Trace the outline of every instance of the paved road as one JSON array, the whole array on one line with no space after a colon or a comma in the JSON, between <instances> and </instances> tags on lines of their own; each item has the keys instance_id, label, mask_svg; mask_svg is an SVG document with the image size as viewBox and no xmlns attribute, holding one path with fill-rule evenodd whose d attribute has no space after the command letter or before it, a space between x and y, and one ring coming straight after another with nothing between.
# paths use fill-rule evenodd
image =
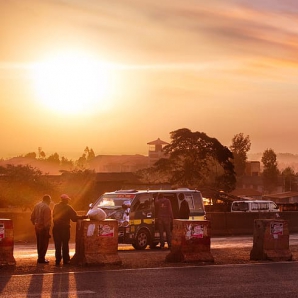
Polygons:
<instances>
[{"instance_id":1,"label":"paved road","mask_svg":"<svg viewBox=\"0 0 298 298\"><path fill-rule=\"evenodd\" d=\"M0 276L0 288L1 298L48 297L102 297L109 298L119 297L123 298L146 297L180 298L189 297L239 297L292 298L298 296L298 285L297 281L298 271L298 262L281 262L277 263L213 266L192 266L180 268L166 268L106 271L90 271L78 272L5 276Z\"/></svg>"},{"instance_id":2,"label":"paved road","mask_svg":"<svg viewBox=\"0 0 298 298\"><path fill-rule=\"evenodd\" d=\"M224 248L251 247L252 249L253 243L253 236L239 236L237 237L215 237L211 239L211 248ZM36 244L17 244L17 242L14 246L14 257L19 259L20 258L24 259L29 258L36 257ZM289 238L289 245L298 245L298 234L292 234ZM119 251L124 250L135 250L131 245L120 244L118 247ZM51 242L47 254L48 257L54 257L54 246ZM75 251L75 244L70 242L70 253L72 257Z\"/></svg>"},{"instance_id":3,"label":"paved road","mask_svg":"<svg viewBox=\"0 0 298 298\"><path fill-rule=\"evenodd\" d=\"M123 298L128 297L175 297L179 298L190 297L240 297L289 298L298 297L298 285L297 281L298 271L298 262L281 262L271 263L266 262L262 263L229 265L215 265L175 267L142 269L88 271L88 267L82 272L67 272L36 274L9 275L0 275L0 298L49 297L105 297L109 298L119 297ZM250 235L240 237L215 237L211 239L211 248L240 247L252 247L253 239ZM25 245L15 244L14 251L15 258L36 258L36 249L35 244ZM290 245L298 245L298 234L290 235ZM134 250L130 245L119 245L119 250ZM53 244L51 244L47 255L54 257L54 251ZM75 250L75 244L71 243L71 256Z\"/></svg>"}]
</instances>

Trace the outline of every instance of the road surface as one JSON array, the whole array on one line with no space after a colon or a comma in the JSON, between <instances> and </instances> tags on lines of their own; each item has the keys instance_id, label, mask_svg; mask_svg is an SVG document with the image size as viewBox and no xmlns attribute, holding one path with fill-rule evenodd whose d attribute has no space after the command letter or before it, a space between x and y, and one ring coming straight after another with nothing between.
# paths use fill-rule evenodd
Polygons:
<instances>
[{"instance_id":1,"label":"road surface","mask_svg":"<svg viewBox=\"0 0 298 298\"><path fill-rule=\"evenodd\" d=\"M297 281L298 271L298 262L281 262L279 263L211 266L193 266L183 267L119 270L74 272L62 273L36 274L5 276L0 276L0 288L1 298L50 297L100 297L109 298L119 297L123 298L146 297L180 298L189 297L241 297L292 298L298 296L298 285Z\"/></svg>"}]
</instances>

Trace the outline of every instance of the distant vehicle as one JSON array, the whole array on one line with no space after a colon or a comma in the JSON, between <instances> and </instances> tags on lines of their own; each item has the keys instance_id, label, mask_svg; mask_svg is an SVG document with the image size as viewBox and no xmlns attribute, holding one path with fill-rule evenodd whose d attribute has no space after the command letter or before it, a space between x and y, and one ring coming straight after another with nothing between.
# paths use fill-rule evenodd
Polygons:
<instances>
[{"instance_id":1,"label":"distant vehicle","mask_svg":"<svg viewBox=\"0 0 298 298\"><path fill-rule=\"evenodd\" d=\"M241 201L234 201L231 206L231 212L279 212L279 209L275 202L271 201L261 200L243 200Z\"/></svg>"},{"instance_id":2,"label":"distant vehicle","mask_svg":"<svg viewBox=\"0 0 298 298\"><path fill-rule=\"evenodd\" d=\"M162 194L170 200L172 207L174 218L178 218L180 203L178 196L182 192L190 207L190 219L199 220L205 220L206 213L205 212L202 195L200 191L183 188L179 189L171 190L122 190L104 193L95 203L90 206L94 209L99 208L104 210L107 215L107 218L118 219L118 239L119 243L131 244L136 249L145 249L148 245L153 249L159 242L159 234L157 225L155 222L155 200L159 194Z\"/></svg>"}]
</instances>

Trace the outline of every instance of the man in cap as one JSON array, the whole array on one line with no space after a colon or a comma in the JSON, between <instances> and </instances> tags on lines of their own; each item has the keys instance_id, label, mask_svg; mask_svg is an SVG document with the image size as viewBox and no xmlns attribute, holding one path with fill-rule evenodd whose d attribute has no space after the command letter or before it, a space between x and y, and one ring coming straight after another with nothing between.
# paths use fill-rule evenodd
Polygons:
<instances>
[{"instance_id":1,"label":"man in cap","mask_svg":"<svg viewBox=\"0 0 298 298\"><path fill-rule=\"evenodd\" d=\"M51 210L49 206L52 198L48 195L44 195L42 201L35 205L32 213L31 214L31 221L35 227L35 230L37 242L38 263L48 264L49 262L45 257L48 247L50 235L49 233L51 224Z\"/></svg>"},{"instance_id":2,"label":"man in cap","mask_svg":"<svg viewBox=\"0 0 298 298\"><path fill-rule=\"evenodd\" d=\"M56 266L59 266L62 259L64 265L69 264L70 260L69 251L70 229L70 220L76 223L78 219L85 219L89 217L85 216L81 216L77 215L76 211L69 205L70 197L66 194L62 194L60 202L54 206L53 213L53 224L54 222L53 231L53 236L55 247Z\"/></svg>"}]
</instances>

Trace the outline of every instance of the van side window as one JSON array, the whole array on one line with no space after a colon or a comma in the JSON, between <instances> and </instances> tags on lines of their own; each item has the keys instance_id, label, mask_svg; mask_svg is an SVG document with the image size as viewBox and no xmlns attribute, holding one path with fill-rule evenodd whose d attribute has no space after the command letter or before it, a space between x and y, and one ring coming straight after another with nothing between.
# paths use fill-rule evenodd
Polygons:
<instances>
[{"instance_id":1,"label":"van side window","mask_svg":"<svg viewBox=\"0 0 298 298\"><path fill-rule=\"evenodd\" d=\"M259 208L259 204L255 203L253 203L252 202L251 207L252 212L254 210L258 210Z\"/></svg>"},{"instance_id":2,"label":"van side window","mask_svg":"<svg viewBox=\"0 0 298 298\"><path fill-rule=\"evenodd\" d=\"M268 211L269 209L269 204L267 203L260 203L260 210L264 210Z\"/></svg>"},{"instance_id":3,"label":"van side window","mask_svg":"<svg viewBox=\"0 0 298 298\"><path fill-rule=\"evenodd\" d=\"M232 210L235 211L248 211L249 209L248 203L244 202L234 202L232 205Z\"/></svg>"},{"instance_id":4,"label":"van side window","mask_svg":"<svg viewBox=\"0 0 298 298\"><path fill-rule=\"evenodd\" d=\"M139 196L138 199L134 205L133 207L132 205L132 211L145 210L150 209L152 200L153 202L152 195L150 194L143 194Z\"/></svg>"}]
</instances>

